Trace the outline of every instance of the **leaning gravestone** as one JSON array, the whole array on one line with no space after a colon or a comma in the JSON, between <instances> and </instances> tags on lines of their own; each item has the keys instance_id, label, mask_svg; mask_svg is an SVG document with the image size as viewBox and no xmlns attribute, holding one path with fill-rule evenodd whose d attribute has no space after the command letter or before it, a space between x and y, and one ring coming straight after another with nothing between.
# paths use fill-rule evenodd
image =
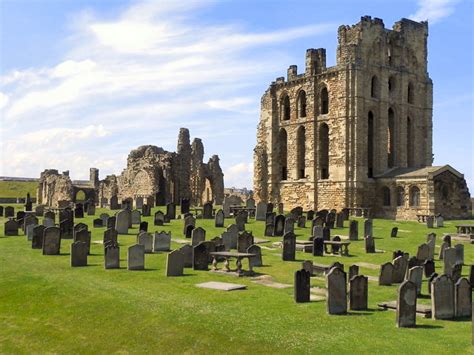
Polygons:
<instances>
[{"instance_id":1,"label":"leaning gravestone","mask_svg":"<svg viewBox=\"0 0 474 355\"><path fill-rule=\"evenodd\" d=\"M193 229L191 233L191 240L192 238L191 244L192 246L196 246L197 245L201 242L205 241L206 232L202 227L198 227L198 228Z\"/></svg>"},{"instance_id":2,"label":"leaning gravestone","mask_svg":"<svg viewBox=\"0 0 474 355\"><path fill-rule=\"evenodd\" d=\"M81 241L76 241L71 244L70 255L71 263L71 267L74 267L87 266L88 247L86 243Z\"/></svg>"},{"instance_id":3,"label":"leaning gravestone","mask_svg":"<svg viewBox=\"0 0 474 355\"><path fill-rule=\"evenodd\" d=\"M431 288L432 317L434 319L452 319L454 316L454 286L451 278L446 275L441 275L432 281Z\"/></svg>"},{"instance_id":4,"label":"leaning gravestone","mask_svg":"<svg viewBox=\"0 0 474 355\"><path fill-rule=\"evenodd\" d=\"M224 213L222 209L220 209L216 212L215 219L215 227L222 228L220 227L224 227L224 222L225 218Z\"/></svg>"},{"instance_id":5,"label":"leaning gravestone","mask_svg":"<svg viewBox=\"0 0 474 355\"><path fill-rule=\"evenodd\" d=\"M167 277L174 276L181 276L183 275L184 267L184 257L183 253L179 250L178 249L171 252L167 255L166 271L166 275Z\"/></svg>"},{"instance_id":6,"label":"leaning gravestone","mask_svg":"<svg viewBox=\"0 0 474 355\"><path fill-rule=\"evenodd\" d=\"M144 245L138 244L131 246L128 249L128 270L144 270L145 266L144 264L145 262L145 249Z\"/></svg>"},{"instance_id":7,"label":"leaning gravestone","mask_svg":"<svg viewBox=\"0 0 474 355\"><path fill-rule=\"evenodd\" d=\"M44 229L45 231L46 227L42 225L38 225L33 228L32 245L32 249L42 249L43 241Z\"/></svg>"},{"instance_id":8,"label":"leaning gravestone","mask_svg":"<svg viewBox=\"0 0 474 355\"><path fill-rule=\"evenodd\" d=\"M406 258L403 256L399 256L393 260L393 262L392 283L402 283L404 280L407 273L408 262Z\"/></svg>"},{"instance_id":9,"label":"leaning gravestone","mask_svg":"<svg viewBox=\"0 0 474 355\"><path fill-rule=\"evenodd\" d=\"M366 236L368 237L364 237L365 245L365 249L366 253L375 253L375 241L373 237L371 236Z\"/></svg>"},{"instance_id":10,"label":"leaning gravestone","mask_svg":"<svg viewBox=\"0 0 474 355\"><path fill-rule=\"evenodd\" d=\"M107 269L116 269L120 268L120 251L119 247L117 243L110 242L105 246L104 251L104 268Z\"/></svg>"},{"instance_id":11,"label":"leaning gravestone","mask_svg":"<svg viewBox=\"0 0 474 355\"><path fill-rule=\"evenodd\" d=\"M406 279L400 286L398 291L397 306L396 319L397 327L414 327L416 324L416 310L417 296L416 285L412 282Z\"/></svg>"},{"instance_id":12,"label":"leaning gravestone","mask_svg":"<svg viewBox=\"0 0 474 355\"><path fill-rule=\"evenodd\" d=\"M128 234L129 223L128 218L128 211L124 210L120 210L116 215L115 228L119 234Z\"/></svg>"},{"instance_id":13,"label":"leaning gravestone","mask_svg":"<svg viewBox=\"0 0 474 355\"><path fill-rule=\"evenodd\" d=\"M455 284L454 291L455 297L454 301L455 309L455 318L469 317L473 316L472 315L472 296L471 285L466 278L460 278Z\"/></svg>"},{"instance_id":14,"label":"leaning gravestone","mask_svg":"<svg viewBox=\"0 0 474 355\"><path fill-rule=\"evenodd\" d=\"M60 251L61 233L59 228L57 227L49 227L44 230L43 241L43 255L59 255Z\"/></svg>"},{"instance_id":15,"label":"leaning gravestone","mask_svg":"<svg viewBox=\"0 0 474 355\"><path fill-rule=\"evenodd\" d=\"M391 285L393 276L393 265L389 262L386 263L381 265L379 279L379 286Z\"/></svg>"},{"instance_id":16,"label":"leaning gravestone","mask_svg":"<svg viewBox=\"0 0 474 355\"><path fill-rule=\"evenodd\" d=\"M417 266L410 268L408 271L408 275L407 279L413 282L416 286L417 295L420 295L421 293L422 282L423 276L423 267L421 266Z\"/></svg>"},{"instance_id":17,"label":"leaning gravestone","mask_svg":"<svg viewBox=\"0 0 474 355\"><path fill-rule=\"evenodd\" d=\"M313 256L323 256L324 254L324 242L323 238L316 238L316 236L313 240Z\"/></svg>"},{"instance_id":18,"label":"leaning gravestone","mask_svg":"<svg viewBox=\"0 0 474 355\"><path fill-rule=\"evenodd\" d=\"M370 219L366 219L364 222L364 237L371 236L372 238L373 234L373 221Z\"/></svg>"},{"instance_id":19,"label":"leaning gravestone","mask_svg":"<svg viewBox=\"0 0 474 355\"><path fill-rule=\"evenodd\" d=\"M169 251L171 248L171 232L168 232L162 231L160 232L155 232L154 237L154 241L153 250L154 252L163 251Z\"/></svg>"},{"instance_id":20,"label":"leaning gravestone","mask_svg":"<svg viewBox=\"0 0 474 355\"><path fill-rule=\"evenodd\" d=\"M366 310L368 307L368 277L361 275L357 275L350 278L350 283L349 302L350 310Z\"/></svg>"},{"instance_id":21,"label":"leaning gravestone","mask_svg":"<svg viewBox=\"0 0 474 355\"><path fill-rule=\"evenodd\" d=\"M310 302L310 273L304 269L302 269L295 272L294 277L294 294L295 302L300 303Z\"/></svg>"},{"instance_id":22,"label":"leaning gravestone","mask_svg":"<svg viewBox=\"0 0 474 355\"><path fill-rule=\"evenodd\" d=\"M246 253L248 248L252 245L254 244L254 238L251 232L246 232L244 231L238 235L237 242L237 248L238 252L242 253Z\"/></svg>"},{"instance_id":23,"label":"leaning gravestone","mask_svg":"<svg viewBox=\"0 0 474 355\"><path fill-rule=\"evenodd\" d=\"M343 314L347 313L347 308L346 273L339 268L335 267L329 271L326 277L326 285L327 293L326 297L327 301L327 314Z\"/></svg>"},{"instance_id":24,"label":"leaning gravestone","mask_svg":"<svg viewBox=\"0 0 474 355\"><path fill-rule=\"evenodd\" d=\"M358 221L353 220L350 222L349 239L349 240L353 241L358 240Z\"/></svg>"},{"instance_id":25,"label":"leaning gravestone","mask_svg":"<svg viewBox=\"0 0 474 355\"><path fill-rule=\"evenodd\" d=\"M283 261L294 261L295 259L296 245L296 237L294 233L290 232L291 233L286 233L283 237L283 248L282 257Z\"/></svg>"},{"instance_id":26,"label":"leaning gravestone","mask_svg":"<svg viewBox=\"0 0 474 355\"><path fill-rule=\"evenodd\" d=\"M254 244L247 248L246 252L250 254L255 254L255 256L249 258L249 263L251 266L252 267L258 267L263 265L261 247L259 246Z\"/></svg>"},{"instance_id":27,"label":"leaning gravestone","mask_svg":"<svg viewBox=\"0 0 474 355\"><path fill-rule=\"evenodd\" d=\"M146 253L152 253L153 251L153 237L150 233L144 232L143 232L139 234L137 238L137 244L143 246L145 254Z\"/></svg>"}]
</instances>

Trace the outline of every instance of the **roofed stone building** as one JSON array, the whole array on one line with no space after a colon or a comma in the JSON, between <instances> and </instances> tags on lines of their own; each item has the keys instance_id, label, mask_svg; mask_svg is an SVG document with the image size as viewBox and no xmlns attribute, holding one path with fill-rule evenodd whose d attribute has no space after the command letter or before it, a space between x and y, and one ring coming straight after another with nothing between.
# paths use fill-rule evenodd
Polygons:
<instances>
[{"instance_id":1,"label":"roofed stone building","mask_svg":"<svg viewBox=\"0 0 474 355\"><path fill-rule=\"evenodd\" d=\"M304 73L299 74L295 65L289 66L286 80L282 76L272 83L261 99L261 111L254 154L254 196L257 201L283 202L287 209L298 206L310 209L370 208L373 216L415 220L417 214L441 214L446 218L466 218L471 216L470 195L463 175L449 166L433 167L432 138L432 83L427 70L427 49L428 23L403 19L395 23L392 29L386 29L382 20L365 16L354 26L339 26L336 66L326 68L326 53L324 48L307 50Z\"/></svg>"}]
</instances>

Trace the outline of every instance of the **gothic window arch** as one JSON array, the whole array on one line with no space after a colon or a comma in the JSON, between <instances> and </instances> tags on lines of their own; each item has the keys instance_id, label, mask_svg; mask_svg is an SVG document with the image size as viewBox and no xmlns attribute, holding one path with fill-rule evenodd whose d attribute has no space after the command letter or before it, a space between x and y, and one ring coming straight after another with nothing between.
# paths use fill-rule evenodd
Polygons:
<instances>
[{"instance_id":1,"label":"gothic window arch","mask_svg":"<svg viewBox=\"0 0 474 355\"><path fill-rule=\"evenodd\" d=\"M409 203L411 207L418 207L420 204L420 190L417 186L413 186L410 188L409 197Z\"/></svg>"},{"instance_id":2,"label":"gothic window arch","mask_svg":"<svg viewBox=\"0 0 474 355\"><path fill-rule=\"evenodd\" d=\"M368 137L367 146L367 159L368 177L371 178L373 177L373 173L374 151L374 119L372 111L369 111L368 116L368 129L367 133Z\"/></svg>"},{"instance_id":3,"label":"gothic window arch","mask_svg":"<svg viewBox=\"0 0 474 355\"><path fill-rule=\"evenodd\" d=\"M377 76L373 75L371 79L371 91L370 93L372 98L377 98L378 96L379 89L379 85Z\"/></svg>"},{"instance_id":4,"label":"gothic window arch","mask_svg":"<svg viewBox=\"0 0 474 355\"><path fill-rule=\"evenodd\" d=\"M291 109L289 96L286 93L282 96L280 105L281 113L281 120L290 120Z\"/></svg>"},{"instance_id":5,"label":"gothic window arch","mask_svg":"<svg viewBox=\"0 0 474 355\"><path fill-rule=\"evenodd\" d=\"M407 101L409 104L413 104L414 102L414 88L412 83L411 82L408 84L407 91Z\"/></svg>"},{"instance_id":6,"label":"gothic window arch","mask_svg":"<svg viewBox=\"0 0 474 355\"><path fill-rule=\"evenodd\" d=\"M301 179L305 178L305 159L306 151L305 147L306 141L306 136L305 127L301 125L298 129L297 134L297 175L298 179Z\"/></svg>"},{"instance_id":7,"label":"gothic window arch","mask_svg":"<svg viewBox=\"0 0 474 355\"><path fill-rule=\"evenodd\" d=\"M329 128L326 123L322 123L319 128L319 155L320 177L322 179L329 179Z\"/></svg>"},{"instance_id":8,"label":"gothic window arch","mask_svg":"<svg viewBox=\"0 0 474 355\"><path fill-rule=\"evenodd\" d=\"M279 153L280 175L281 180L287 180L288 176L287 171L287 134L286 130L282 128L279 133L278 140Z\"/></svg>"},{"instance_id":9,"label":"gothic window arch","mask_svg":"<svg viewBox=\"0 0 474 355\"><path fill-rule=\"evenodd\" d=\"M301 118L306 117L307 103L305 90L301 90L298 95L297 105L298 109L298 117Z\"/></svg>"},{"instance_id":10,"label":"gothic window arch","mask_svg":"<svg viewBox=\"0 0 474 355\"><path fill-rule=\"evenodd\" d=\"M405 203L405 190L402 186L398 186L400 187L397 187L397 206L399 207L403 207Z\"/></svg>"},{"instance_id":11,"label":"gothic window arch","mask_svg":"<svg viewBox=\"0 0 474 355\"><path fill-rule=\"evenodd\" d=\"M327 114L329 110L329 96L327 87L323 87L321 90L320 95L320 113L323 114Z\"/></svg>"},{"instance_id":12,"label":"gothic window arch","mask_svg":"<svg viewBox=\"0 0 474 355\"><path fill-rule=\"evenodd\" d=\"M396 81L394 76L390 76L388 80L388 88L389 94L393 94L395 92L396 86Z\"/></svg>"},{"instance_id":13,"label":"gothic window arch","mask_svg":"<svg viewBox=\"0 0 474 355\"><path fill-rule=\"evenodd\" d=\"M392 108L389 108L388 111L387 137L387 160L388 168L390 168L394 167L395 159L395 117L394 112Z\"/></svg>"}]
</instances>

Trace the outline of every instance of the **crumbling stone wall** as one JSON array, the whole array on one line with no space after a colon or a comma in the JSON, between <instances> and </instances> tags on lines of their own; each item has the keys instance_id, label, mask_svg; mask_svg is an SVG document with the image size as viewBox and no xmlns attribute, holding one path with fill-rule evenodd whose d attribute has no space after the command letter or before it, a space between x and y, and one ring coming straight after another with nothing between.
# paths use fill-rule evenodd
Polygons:
<instances>
[{"instance_id":1,"label":"crumbling stone wall","mask_svg":"<svg viewBox=\"0 0 474 355\"><path fill-rule=\"evenodd\" d=\"M59 175L58 170L48 169L41 173L37 191L37 203L47 205L55 208L59 207L59 201L73 201L74 195L73 185L68 173L67 171Z\"/></svg>"}]
</instances>

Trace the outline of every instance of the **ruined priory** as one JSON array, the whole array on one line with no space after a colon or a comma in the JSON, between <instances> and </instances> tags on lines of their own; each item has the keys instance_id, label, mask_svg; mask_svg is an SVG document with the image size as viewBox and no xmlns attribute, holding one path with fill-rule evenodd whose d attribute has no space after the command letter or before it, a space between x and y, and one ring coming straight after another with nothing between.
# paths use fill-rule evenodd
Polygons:
<instances>
[{"instance_id":1,"label":"ruined priory","mask_svg":"<svg viewBox=\"0 0 474 355\"><path fill-rule=\"evenodd\" d=\"M254 196L256 201L283 202L287 210L300 205L306 210L316 209L368 208L372 216L399 219L416 219L416 215L442 214L444 218L467 218L471 216L470 195L463 175L449 165L433 166L432 139L433 85L427 70L427 48L428 26L426 22L420 23L405 19L396 22L391 30L386 29L382 20L365 16L354 26L339 26L336 66L326 67L326 52L324 48L307 50L304 72L299 74L295 65L288 67L287 78L279 77L269 87L261 99L261 111L257 134L257 144L254 151Z\"/></svg>"}]
</instances>

